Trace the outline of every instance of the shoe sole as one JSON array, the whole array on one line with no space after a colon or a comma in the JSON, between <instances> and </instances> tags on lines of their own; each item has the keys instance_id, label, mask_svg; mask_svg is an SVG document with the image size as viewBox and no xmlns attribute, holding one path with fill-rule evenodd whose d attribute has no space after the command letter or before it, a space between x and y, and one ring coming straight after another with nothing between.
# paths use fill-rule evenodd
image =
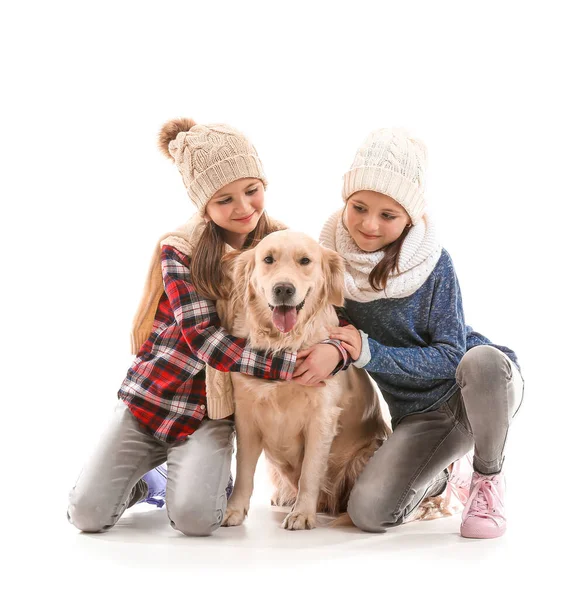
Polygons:
<instances>
[{"instance_id":1,"label":"shoe sole","mask_svg":"<svg viewBox=\"0 0 581 600\"><path fill-rule=\"evenodd\" d=\"M505 534L506 530L506 525L504 527L489 531L466 531L461 528L460 532L461 536L465 538L476 539L492 539L500 537Z\"/></svg>"}]
</instances>

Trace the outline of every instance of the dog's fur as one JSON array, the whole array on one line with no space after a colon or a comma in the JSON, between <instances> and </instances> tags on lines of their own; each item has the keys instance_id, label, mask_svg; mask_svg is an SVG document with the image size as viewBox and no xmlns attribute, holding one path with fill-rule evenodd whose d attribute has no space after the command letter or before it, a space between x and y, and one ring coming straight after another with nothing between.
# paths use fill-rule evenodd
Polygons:
<instances>
[{"instance_id":1,"label":"dog's fur","mask_svg":"<svg viewBox=\"0 0 581 600\"><path fill-rule=\"evenodd\" d=\"M382 416L378 397L366 371L350 367L328 379L324 387L307 387L291 382L265 380L237 373L232 374L234 390L237 440L237 477L223 522L225 526L241 525L248 511L256 463L264 449L275 488L272 504L293 506L282 525L288 529L309 529L315 527L315 512L325 512L334 515L344 512L353 484L370 458L388 435L389 429ZM287 230L276 232L266 237L253 249L238 255L230 261L233 293L229 301L218 301L218 311L225 326L235 335L247 338L253 348L274 351L300 351L328 338L330 328L339 324L333 305L343 305L343 261L337 253L322 247L308 236ZM295 326L285 334L274 326L272 306L282 302L292 306L302 305ZM281 283L293 284L295 293L285 301L275 297L275 288ZM264 261L266 257L272 257L272 265Z\"/></svg>"}]
</instances>

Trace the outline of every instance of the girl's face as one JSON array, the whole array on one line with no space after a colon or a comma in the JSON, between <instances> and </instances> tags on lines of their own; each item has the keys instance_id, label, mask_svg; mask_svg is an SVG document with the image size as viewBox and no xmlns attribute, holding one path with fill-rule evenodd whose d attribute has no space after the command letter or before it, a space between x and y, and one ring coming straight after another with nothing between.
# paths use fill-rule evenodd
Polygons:
<instances>
[{"instance_id":1,"label":"girl's face","mask_svg":"<svg viewBox=\"0 0 581 600\"><path fill-rule=\"evenodd\" d=\"M359 248L366 252L374 252L390 244L398 239L407 225L411 224L411 219L403 207L396 201L390 197L374 191L363 190L355 193L349 197L344 215L344 223L349 233Z\"/></svg>"},{"instance_id":2,"label":"girl's face","mask_svg":"<svg viewBox=\"0 0 581 600\"><path fill-rule=\"evenodd\" d=\"M205 218L212 221L227 232L239 236L245 236L254 230L264 210L264 186L261 180L254 178L242 178L231 183L218 190L206 205Z\"/></svg>"}]
</instances>

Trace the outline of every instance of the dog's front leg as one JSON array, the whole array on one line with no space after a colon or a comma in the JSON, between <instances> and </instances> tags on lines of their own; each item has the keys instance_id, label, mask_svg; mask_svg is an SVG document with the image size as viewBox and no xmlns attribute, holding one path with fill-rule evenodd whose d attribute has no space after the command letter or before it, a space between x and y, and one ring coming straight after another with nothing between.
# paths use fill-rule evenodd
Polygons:
<instances>
[{"instance_id":1,"label":"dog's front leg","mask_svg":"<svg viewBox=\"0 0 581 600\"><path fill-rule=\"evenodd\" d=\"M283 522L282 527L292 530L312 529L316 527L316 511L321 483L326 471L333 436L331 432L322 434L320 424L314 419L305 435L305 452L299 482L299 489L296 502L292 509Z\"/></svg>"},{"instance_id":2,"label":"dog's front leg","mask_svg":"<svg viewBox=\"0 0 581 600\"><path fill-rule=\"evenodd\" d=\"M236 479L232 494L228 502L225 516L221 526L237 526L241 524L248 513L250 500L253 490L254 475L257 463L262 450L262 443L260 431L251 424L248 419L235 417L237 446L236 461Z\"/></svg>"}]
</instances>

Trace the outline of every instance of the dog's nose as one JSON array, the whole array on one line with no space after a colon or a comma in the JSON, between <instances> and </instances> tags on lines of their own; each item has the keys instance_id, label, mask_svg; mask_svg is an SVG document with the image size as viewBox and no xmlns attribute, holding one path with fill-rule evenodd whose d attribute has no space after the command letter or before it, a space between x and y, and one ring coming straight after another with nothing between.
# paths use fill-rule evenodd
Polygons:
<instances>
[{"instance_id":1,"label":"dog's nose","mask_svg":"<svg viewBox=\"0 0 581 600\"><path fill-rule=\"evenodd\" d=\"M274 294L276 299L281 300L289 299L295 294L296 290L293 284L286 282L277 284L274 288Z\"/></svg>"}]
</instances>

